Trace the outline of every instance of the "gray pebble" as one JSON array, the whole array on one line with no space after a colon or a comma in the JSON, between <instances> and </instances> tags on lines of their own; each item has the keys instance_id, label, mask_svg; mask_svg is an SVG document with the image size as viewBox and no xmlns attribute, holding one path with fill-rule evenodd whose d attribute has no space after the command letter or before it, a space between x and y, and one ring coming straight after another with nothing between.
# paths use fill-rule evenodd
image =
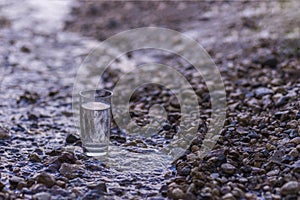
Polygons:
<instances>
[{"instance_id":1,"label":"gray pebble","mask_svg":"<svg viewBox=\"0 0 300 200\"><path fill-rule=\"evenodd\" d=\"M282 106L288 103L289 99L291 98L287 96L283 96L279 98L275 105L278 107Z\"/></svg>"},{"instance_id":2,"label":"gray pebble","mask_svg":"<svg viewBox=\"0 0 300 200\"><path fill-rule=\"evenodd\" d=\"M221 165L221 167L222 171L226 173L227 174L234 174L236 169L234 166L228 163L225 163Z\"/></svg>"},{"instance_id":3,"label":"gray pebble","mask_svg":"<svg viewBox=\"0 0 300 200\"><path fill-rule=\"evenodd\" d=\"M255 91L256 98L257 97L262 97L266 95L273 94L273 90L263 87L259 87L261 88L257 88Z\"/></svg>"},{"instance_id":4,"label":"gray pebble","mask_svg":"<svg viewBox=\"0 0 300 200\"><path fill-rule=\"evenodd\" d=\"M33 199L36 200L51 200L51 194L50 194L47 192L42 192L38 193L34 195L33 194Z\"/></svg>"}]
</instances>

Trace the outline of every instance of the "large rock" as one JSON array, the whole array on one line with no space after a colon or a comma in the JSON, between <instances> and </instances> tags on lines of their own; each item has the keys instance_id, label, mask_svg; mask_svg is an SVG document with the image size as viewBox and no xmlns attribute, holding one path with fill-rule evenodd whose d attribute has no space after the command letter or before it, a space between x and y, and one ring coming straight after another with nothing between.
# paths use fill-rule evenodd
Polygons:
<instances>
[{"instance_id":1,"label":"large rock","mask_svg":"<svg viewBox=\"0 0 300 200\"><path fill-rule=\"evenodd\" d=\"M37 175L36 179L37 183L40 183L44 185L49 188L53 186L54 184L55 186L56 181L54 176L48 173L44 172L40 173L42 174Z\"/></svg>"},{"instance_id":2,"label":"large rock","mask_svg":"<svg viewBox=\"0 0 300 200\"><path fill-rule=\"evenodd\" d=\"M282 195L286 195L297 194L299 192L300 188L300 184L296 181L292 181L288 182L281 187L281 191L280 191Z\"/></svg>"},{"instance_id":3,"label":"large rock","mask_svg":"<svg viewBox=\"0 0 300 200\"><path fill-rule=\"evenodd\" d=\"M15 188L18 184L20 182L24 181L24 179L20 177L16 176L12 176L9 180L10 185Z\"/></svg>"},{"instance_id":4,"label":"large rock","mask_svg":"<svg viewBox=\"0 0 300 200\"><path fill-rule=\"evenodd\" d=\"M83 175L83 168L79 165L75 164L63 163L60 168L59 170L60 174L64 176L69 179L72 179L77 177L81 175L82 173Z\"/></svg>"}]
</instances>

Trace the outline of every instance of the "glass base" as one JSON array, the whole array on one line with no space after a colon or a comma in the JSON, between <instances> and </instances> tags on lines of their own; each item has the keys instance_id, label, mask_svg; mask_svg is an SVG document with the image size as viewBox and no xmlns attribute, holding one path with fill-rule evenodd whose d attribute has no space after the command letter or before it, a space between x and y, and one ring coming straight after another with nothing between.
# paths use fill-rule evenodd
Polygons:
<instances>
[{"instance_id":1,"label":"glass base","mask_svg":"<svg viewBox=\"0 0 300 200\"><path fill-rule=\"evenodd\" d=\"M106 145L85 145L83 148L84 153L88 156L98 157L101 156L106 156L108 153L108 146Z\"/></svg>"},{"instance_id":2,"label":"glass base","mask_svg":"<svg viewBox=\"0 0 300 200\"><path fill-rule=\"evenodd\" d=\"M107 155L107 152L93 152L87 151L84 153L88 156L96 157L103 156Z\"/></svg>"}]
</instances>

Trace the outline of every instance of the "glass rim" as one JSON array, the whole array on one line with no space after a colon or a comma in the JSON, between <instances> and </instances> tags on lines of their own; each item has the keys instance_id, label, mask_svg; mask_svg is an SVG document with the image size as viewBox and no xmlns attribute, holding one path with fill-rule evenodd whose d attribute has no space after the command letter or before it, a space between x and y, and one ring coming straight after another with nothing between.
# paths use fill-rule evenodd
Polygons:
<instances>
[{"instance_id":1,"label":"glass rim","mask_svg":"<svg viewBox=\"0 0 300 200\"><path fill-rule=\"evenodd\" d=\"M79 96L82 98L92 99L95 98L101 98L105 99L106 98L110 98L113 94L113 92L109 90L105 89L95 89L93 90L83 90L79 92ZM102 91L106 93L102 96L95 94L98 92L99 92ZM92 96L88 96L92 94L93 94L95 95Z\"/></svg>"}]
</instances>

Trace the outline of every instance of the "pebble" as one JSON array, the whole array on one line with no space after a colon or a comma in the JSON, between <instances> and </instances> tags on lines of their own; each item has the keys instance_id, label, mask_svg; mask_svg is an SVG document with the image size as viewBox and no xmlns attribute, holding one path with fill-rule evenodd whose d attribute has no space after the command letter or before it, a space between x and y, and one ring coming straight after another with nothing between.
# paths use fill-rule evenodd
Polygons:
<instances>
[{"instance_id":1,"label":"pebble","mask_svg":"<svg viewBox=\"0 0 300 200\"><path fill-rule=\"evenodd\" d=\"M297 145L300 144L300 137L296 137L292 139L288 142L293 143Z\"/></svg>"},{"instance_id":2,"label":"pebble","mask_svg":"<svg viewBox=\"0 0 300 200\"><path fill-rule=\"evenodd\" d=\"M285 96L283 96L279 98L275 104L277 107L283 106L283 105L287 104L290 98L291 97Z\"/></svg>"},{"instance_id":3,"label":"pebble","mask_svg":"<svg viewBox=\"0 0 300 200\"><path fill-rule=\"evenodd\" d=\"M259 135L254 131L250 130L248 136L253 139L254 138L255 139L259 138Z\"/></svg>"},{"instance_id":4,"label":"pebble","mask_svg":"<svg viewBox=\"0 0 300 200\"><path fill-rule=\"evenodd\" d=\"M293 148L289 153L289 155L295 158L298 158L299 154L298 150L295 148Z\"/></svg>"},{"instance_id":5,"label":"pebble","mask_svg":"<svg viewBox=\"0 0 300 200\"><path fill-rule=\"evenodd\" d=\"M248 182L248 180L249 179L245 178L242 177L238 179L239 182L244 183Z\"/></svg>"},{"instance_id":6,"label":"pebble","mask_svg":"<svg viewBox=\"0 0 300 200\"><path fill-rule=\"evenodd\" d=\"M219 177L219 173L212 173L210 176L214 179L218 178Z\"/></svg>"},{"instance_id":7,"label":"pebble","mask_svg":"<svg viewBox=\"0 0 300 200\"><path fill-rule=\"evenodd\" d=\"M68 144L72 144L80 140L80 138L73 134L68 134L66 138L66 143Z\"/></svg>"},{"instance_id":8,"label":"pebble","mask_svg":"<svg viewBox=\"0 0 300 200\"><path fill-rule=\"evenodd\" d=\"M29 155L29 160L35 162L41 162L42 160L40 156L36 153L33 153Z\"/></svg>"},{"instance_id":9,"label":"pebble","mask_svg":"<svg viewBox=\"0 0 300 200\"><path fill-rule=\"evenodd\" d=\"M249 192L245 194L245 198L248 200L256 200L257 199L257 195L253 193L249 193Z\"/></svg>"},{"instance_id":10,"label":"pebble","mask_svg":"<svg viewBox=\"0 0 300 200\"><path fill-rule=\"evenodd\" d=\"M111 135L110 138L111 141L116 141L120 143L126 143L126 137L121 136L117 135Z\"/></svg>"},{"instance_id":11,"label":"pebble","mask_svg":"<svg viewBox=\"0 0 300 200\"><path fill-rule=\"evenodd\" d=\"M229 193L225 194L223 197L222 195L222 200L235 200L236 199L232 193Z\"/></svg>"},{"instance_id":12,"label":"pebble","mask_svg":"<svg viewBox=\"0 0 300 200\"><path fill-rule=\"evenodd\" d=\"M223 185L225 186L221 187L220 191L222 194L226 194L230 192L231 191L231 187L227 185Z\"/></svg>"},{"instance_id":13,"label":"pebble","mask_svg":"<svg viewBox=\"0 0 300 200\"><path fill-rule=\"evenodd\" d=\"M172 127L171 126L169 123L165 123L162 125L163 129L163 130L167 131L171 130Z\"/></svg>"},{"instance_id":14,"label":"pebble","mask_svg":"<svg viewBox=\"0 0 300 200\"><path fill-rule=\"evenodd\" d=\"M222 171L226 173L227 174L234 174L236 169L234 166L228 163L223 163L221 166Z\"/></svg>"},{"instance_id":15,"label":"pebble","mask_svg":"<svg viewBox=\"0 0 300 200\"><path fill-rule=\"evenodd\" d=\"M275 176L279 174L279 170L271 170L273 171L269 171L267 174L267 176L271 177L269 176Z\"/></svg>"},{"instance_id":16,"label":"pebble","mask_svg":"<svg viewBox=\"0 0 300 200\"><path fill-rule=\"evenodd\" d=\"M88 188L98 191L100 193L107 193L107 187L105 183L103 182L99 182L101 183L92 184L88 186Z\"/></svg>"},{"instance_id":17,"label":"pebble","mask_svg":"<svg viewBox=\"0 0 300 200\"><path fill-rule=\"evenodd\" d=\"M220 191L216 188L215 187L212 191L212 195L215 196L219 196L220 195Z\"/></svg>"},{"instance_id":18,"label":"pebble","mask_svg":"<svg viewBox=\"0 0 300 200\"><path fill-rule=\"evenodd\" d=\"M36 179L38 184L39 183L44 184L45 186L49 188L53 186L54 184L55 186L56 181L54 176L46 172L44 172L40 173L39 175L37 175Z\"/></svg>"},{"instance_id":19,"label":"pebble","mask_svg":"<svg viewBox=\"0 0 300 200\"><path fill-rule=\"evenodd\" d=\"M278 120L279 118L282 122L283 121L289 118L289 115L290 111L288 110L284 111L280 111L275 113L275 116Z\"/></svg>"},{"instance_id":20,"label":"pebble","mask_svg":"<svg viewBox=\"0 0 300 200\"><path fill-rule=\"evenodd\" d=\"M282 84L282 80L278 78L274 78L276 79L272 79L271 82L272 85L278 86Z\"/></svg>"},{"instance_id":21,"label":"pebble","mask_svg":"<svg viewBox=\"0 0 300 200\"><path fill-rule=\"evenodd\" d=\"M267 185L263 187L264 192L265 191L269 191L270 190L270 186Z\"/></svg>"},{"instance_id":22,"label":"pebble","mask_svg":"<svg viewBox=\"0 0 300 200\"><path fill-rule=\"evenodd\" d=\"M271 194L273 195L271 196L273 200L281 200L282 199L280 195L275 194Z\"/></svg>"},{"instance_id":23,"label":"pebble","mask_svg":"<svg viewBox=\"0 0 300 200\"><path fill-rule=\"evenodd\" d=\"M35 184L36 180L35 182L35 178L31 177L33 178L29 178L27 181L27 187L30 187Z\"/></svg>"},{"instance_id":24,"label":"pebble","mask_svg":"<svg viewBox=\"0 0 300 200\"><path fill-rule=\"evenodd\" d=\"M104 199L103 194L98 193L96 190L91 190L89 191L88 191L82 199L84 200L97 199Z\"/></svg>"},{"instance_id":25,"label":"pebble","mask_svg":"<svg viewBox=\"0 0 300 200\"><path fill-rule=\"evenodd\" d=\"M252 167L251 170L253 174L261 174L265 173L265 170L259 167Z\"/></svg>"},{"instance_id":26,"label":"pebble","mask_svg":"<svg viewBox=\"0 0 300 200\"><path fill-rule=\"evenodd\" d=\"M5 129L1 127L0 128L0 139L4 140L5 139L9 139L10 137L10 136L9 132Z\"/></svg>"},{"instance_id":27,"label":"pebble","mask_svg":"<svg viewBox=\"0 0 300 200\"><path fill-rule=\"evenodd\" d=\"M22 46L20 50L25 53L30 53L32 51L26 46Z\"/></svg>"},{"instance_id":28,"label":"pebble","mask_svg":"<svg viewBox=\"0 0 300 200\"><path fill-rule=\"evenodd\" d=\"M77 177L82 173L83 173L83 170L81 166L76 164L63 163L60 168L59 170L60 174L69 179L73 179Z\"/></svg>"},{"instance_id":29,"label":"pebble","mask_svg":"<svg viewBox=\"0 0 300 200\"><path fill-rule=\"evenodd\" d=\"M268 56L261 62L261 66L264 67L276 68L278 64L278 61L276 57L274 56Z\"/></svg>"},{"instance_id":30,"label":"pebble","mask_svg":"<svg viewBox=\"0 0 300 200\"><path fill-rule=\"evenodd\" d=\"M259 87L261 88L257 88L255 91L256 98L257 97L262 97L266 95L273 94L273 90L263 87Z\"/></svg>"},{"instance_id":31,"label":"pebble","mask_svg":"<svg viewBox=\"0 0 300 200\"><path fill-rule=\"evenodd\" d=\"M2 190L5 186L6 185L1 182L0 183L0 191L2 191Z\"/></svg>"},{"instance_id":32,"label":"pebble","mask_svg":"<svg viewBox=\"0 0 300 200\"><path fill-rule=\"evenodd\" d=\"M250 115L245 113L242 113L238 114L237 118L238 116L238 121L242 124L247 124L248 123L250 119Z\"/></svg>"},{"instance_id":33,"label":"pebble","mask_svg":"<svg viewBox=\"0 0 300 200\"><path fill-rule=\"evenodd\" d=\"M296 115L296 120L300 119L300 111L298 111Z\"/></svg>"},{"instance_id":34,"label":"pebble","mask_svg":"<svg viewBox=\"0 0 300 200\"><path fill-rule=\"evenodd\" d=\"M188 176L190 174L191 170L192 169L188 166L184 166L186 167L178 168L178 174L182 176Z\"/></svg>"},{"instance_id":35,"label":"pebble","mask_svg":"<svg viewBox=\"0 0 300 200\"><path fill-rule=\"evenodd\" d=\"M172 190L171 194L171 198L176 199L184 199L184 194L182 190L178 188L176 188Z\"/></svg>"},{"instance_id":36,"label":"pebble","mask_svg":"<svg viewBox=\"0 0 300 200\"><path fill-rule=\"evenodd\" d=\"M293 165L292 164L293 170L295 173L300 173L300 160L296 161Z\"/></svg>"},{"instance_id":37,"label":"pebble","mask_svg":"<svg viewBox=\"0 0 300 200\"><path fill-rule=\"evenodd\" d=\"M235 197L240 198L245 196L243 195L245 195L243 191L237 187L233 189L232 193Z\"/></svg>"},{"instance_id":38,"label":"pebble","mask_svg":"<svg viewBox=\"0 0 300 200\"><path fill-rule=\"evenodd\" d=\"M24 181L24 179L20 177L14 176L10 178L9 181L12 186L15 187L19 184L17 183Z\"/></svg>"},{"instance_id":39,"label":"pebble","mask_svg":"<svg viewBox=\"0 0 300 200\"><path fill-rule=\"evenodd\" d=\"M286 195L297 194L299 192L300 188L300 184L296 181L291 181L286 183L281 187L280 192L282 195Z\"/></svg>"},{"instance_id":40,"label":"pebble","mask_svg":"<svg viewBox=\"0 0 300 200\"><path fill-rule=\"evenodd\" d=\"M47 192L41 192L39 193L38 193L34 195L33 196L33 200L51 200L51 194L50 194Z\"/></svg>"},{"instance_id":41,"label":"pebble","mask_svg":"<svg viewBox=\"0 0 300 200\"><path fill-rule=\"evenodd\" d=\"M20 190L28 185L26 183L25 181L20 181L17 185L17 189Z\"/></svg>"},{"instance_id":42,"label":"pebble","mask_svg":"<svg viewBox=\"0 0 300 200\"><path fill-rule=\"evenodd\" d=\"M58 157L58 161L61 163L76 163L77 159L76 160L75 156L73 152L62 152L60 156Z\"/></svg>"}]
</instances>

